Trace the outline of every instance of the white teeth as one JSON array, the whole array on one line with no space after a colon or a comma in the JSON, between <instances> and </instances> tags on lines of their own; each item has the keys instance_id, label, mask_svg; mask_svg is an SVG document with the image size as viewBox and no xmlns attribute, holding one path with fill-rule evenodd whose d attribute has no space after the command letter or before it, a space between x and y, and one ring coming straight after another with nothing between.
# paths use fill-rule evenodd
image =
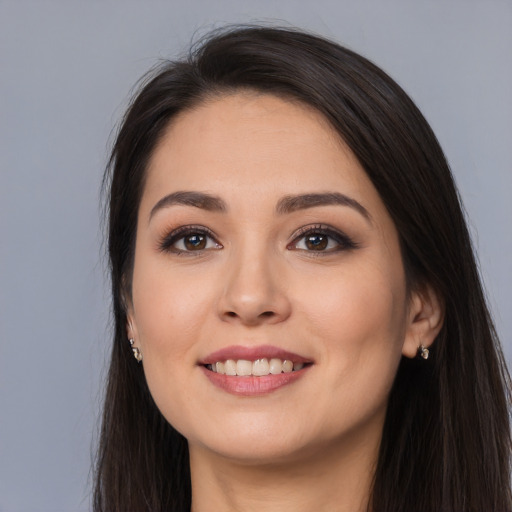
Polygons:
<instances>
[{"instance_id":1,"label":"white teeth","mask_svg":"<svg viewBox=\"0 0 512 512\"><path fill-rule=\"evenodd\" d=\"M272 358L270 361L269 366L269 370L270 374L278 374L282 373L282 362L281 360L276 358Z\"/></svg>"},{"instance_id":2,"label":"white teeth","mask_svg":"<svg viewBox=\"0 0 512 512\"><path fill-rule=\"evenodd\" d=\"M225 374L228 375L234 376L237 374L236 369L236 361L232 360L229 360L225 361L224 366Z\"/></svg>"},{"instance_id":3,"label":"white teeth","mask_svg":"<svg viewBox=\"0 0 512 512\"><path fill-rule=\"evenodd\" d=\"M266 357L254 361L246 360L234 360L218 361L207 366L214 372L225 375L234 376L266 376L270 374L275 375L283 373L288 373L301 370L306 364L299 362L294 363L289 360L282 360L278 358L271 358L269 361Z\"/></svg>"},{"instance_id":4,"label":"white teeth","mask_svg":"<svg viewBox=\"0 0 512 512\"><path fill-rule=\"evenodd\" d=\"M283 373L288 373L292 372L293 368L293 364L292 362L288 360L284 360L282 364L282 369Z\"/></svg>"},{"instance_id":5,"label":"white teeth","mask_svg":"<svg viewBox=\"0 0 512 512\"><path fill-rule=\"evenodd\" d=\"M255 361L252 365L252 375L257 376L264 376L269 374L270 369L268 360L265 358L261 359L259 359Z\"/></svg>"},{"instance_id":6,"label":"white teeth","mask_svg":"<svg viewBox=\"0 0 512 512\"><path fill-rule=\"evenodd\" d=\"M239 376L247 376L251 375L252 371L252 362L247 360L238 360L236 364L236 374Z\"/></svg>"}]
</instances>

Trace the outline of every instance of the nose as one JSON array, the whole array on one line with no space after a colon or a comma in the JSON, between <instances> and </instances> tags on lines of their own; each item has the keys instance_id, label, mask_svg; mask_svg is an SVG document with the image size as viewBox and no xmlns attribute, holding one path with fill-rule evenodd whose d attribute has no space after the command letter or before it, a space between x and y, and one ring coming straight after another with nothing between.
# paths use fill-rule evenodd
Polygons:
<instances>
[{"instance_id":1,"label":"nose","mask_svg":"<svg viewBox=\"0 0 512 512\"><path fill-rule=\"evenodd\" d=\"M222 294L219 301L219 314L223 321L242 324L248 326L256 326L260 324L276 324L287 319L291 313L291 304L287 292L286 279L277 262L263 251L258 253L249 250L241 251L230 259Z\"/></svg>"}]
</instances>

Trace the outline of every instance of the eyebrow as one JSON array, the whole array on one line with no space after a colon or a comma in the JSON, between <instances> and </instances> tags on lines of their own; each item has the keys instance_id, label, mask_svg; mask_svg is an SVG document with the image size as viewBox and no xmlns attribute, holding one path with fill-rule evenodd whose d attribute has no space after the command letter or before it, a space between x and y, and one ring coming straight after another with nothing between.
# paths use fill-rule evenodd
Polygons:
<instances>
[{"instance_id":1,"label":"eyebrow","mask_svg":"<svg viewBox=\"0 0 512 512\"><path fill-rule=\"evenodd\" d=\"M297 211L316 207L333 205L346 206L355 210L361 214L365 219L371 223L372 219L370 214L367 209L354 199L341 193L334 192L332 193L315 193L283 196L278 202L276 206L276 214L281 215L288 214ZM175 205L181 205L190 206L214 212L226 213L228 209L226 203L220 197L202 192L192 191L178 191L163 197L155 204L150 213L149 218L150 220L158 210Z\"/></svg>"},{"instance_id":2,"label":"eyebrow","mask_svg":"<svg viewBox=\"0 0 512 512\"><path fill-rule=\"evenodd\" d=\"M360 213L367 221L371 223L372 219L370 214L366 208L354 199L343 194L334 192L335 193L317 193L285 196L278 201L276 208L277 214L286 214L305 209L322 206L337 205L350 207Z\"/></svg>"},{"instance_id":3,"label":"eyebrow","mask_svg":"<svg viewBox=\"0 0 512 512\"><path fill-rule=\"evenodd\" d=\"M181 205L190 206L214 212L226 212L227 208L226 203L219 197L204 193L193 191L178 191L165 196L156 203L152 209L149 216L150 220L158 210L175 205Z\"/></svg>"}]
</instances>

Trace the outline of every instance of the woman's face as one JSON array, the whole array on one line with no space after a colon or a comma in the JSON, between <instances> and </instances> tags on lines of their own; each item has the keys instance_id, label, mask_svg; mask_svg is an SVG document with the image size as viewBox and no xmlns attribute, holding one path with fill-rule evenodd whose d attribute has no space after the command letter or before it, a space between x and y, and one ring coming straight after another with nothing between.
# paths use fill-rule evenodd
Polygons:
<instances>
[{"instance_id":1,"label":"woman's face","mask_svg":"<svg viewBox=\"0 0 512 512\"><path fill-rule=\"evenodd\" d=\"M190 449L247 461L284 460L379 441L389 391L404 347L413 352L417 342L409 331L411 321L397 231L379 196L356 159L320 114L304 106L267 95L240 93L213 99L176 118L152 155L139 211L128 330L143 354L143 367L151 393L163 416L188 439Z\"/></svg>"}]
</instances>

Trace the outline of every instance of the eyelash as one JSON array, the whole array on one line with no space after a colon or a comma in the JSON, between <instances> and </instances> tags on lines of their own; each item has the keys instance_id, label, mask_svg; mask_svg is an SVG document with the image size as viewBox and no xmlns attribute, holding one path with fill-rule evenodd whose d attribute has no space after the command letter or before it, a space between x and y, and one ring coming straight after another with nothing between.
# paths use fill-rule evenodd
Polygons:
<instances>
[{"instance_id":1,"label":"eyelash","mask_svg":"<svg viewBox=\"0 0 512 512\"><path fill-rule=\"evenodd\" d=\"M315 256L320 256L358 248L359 244L343 233L328 226L322 225L316 225L302 227L295 235L293 241L285 247L290 250L295 249L309 253ZM164 236L159 243L159 249L164 252L170 252L179 255L198 255L203 253L203 251L212 249L212 247L206 247L197 251L191 250L184 250L173 247L179 241L184 240L187 236L196 235L204 237L213 241L215 245L214 249L221 249L222 245L217 241L215 236L212 231L203 226L182 226ZM312 250L296 248L299 242L307 237L315 235L323 236L337 243L337 247L324 250Z\"/></svg>"},{"instance_id":2,"label":"eyelash","mask_svg":"<svg viewBox=\"0 0 512 512\"><path fill-rule=\"evenodd\" d=\"M211 230L203 226L183 226L176 229L165 235L159 243L159 249L164 252L170 252L179 255L196 255L200 254L205 250L212 249L210 248L206 248L195 251L183 250L172 246L178 242L185 239L188 236L195 235L199 235L214 241L216 250L222 248L222 245L217 242L215 236Z\"/></svg>"},{"instance_id":3,"label":"eyelash","mask_svg":"<svg viewBox=\"0 0 512 512\"><path fill-rule=\"evenodd\" d=\"M294 237L293 241L287 245L287 249L294 249L303 251L315 256L320 256L358 248L359 244L345 234L328 226L322 225L318 225L310 226L306 226L300 229ZM324 250L318 250L298 249L297 246L299 242L309 236L313 236L316 235L325 236L337 243L337 247Z\"/></svg>"}]
</instances>

